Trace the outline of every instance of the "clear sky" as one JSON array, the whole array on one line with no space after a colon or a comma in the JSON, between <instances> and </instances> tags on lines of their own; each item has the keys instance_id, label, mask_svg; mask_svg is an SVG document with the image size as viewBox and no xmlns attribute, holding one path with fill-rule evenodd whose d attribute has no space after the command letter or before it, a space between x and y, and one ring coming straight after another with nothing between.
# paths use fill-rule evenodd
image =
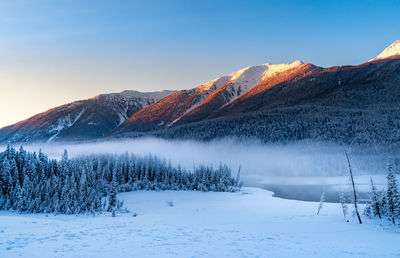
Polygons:
<instances>
[{"instance_id":1,"label":"clear sky","mask_svg":"<svg viewBox=\"0 0 400 258\"><path fill-rule=\"evenodd\" d=\"M374 57L390 44L400 37L400 1L328 1L259 1L253 0L233 1L204 0L190 1L161 1L144 0L140 1L98 0L94 1L78 0L0 0L0 127L19 121L49 108L75 100L88 98L100 93L117 92L127 89L146 91L192 88L204 82L248 66L267 62L274 63L285 63L299 59L303 61L326 67L336 65L362 63Z\"/></svg>"}]
</instances>

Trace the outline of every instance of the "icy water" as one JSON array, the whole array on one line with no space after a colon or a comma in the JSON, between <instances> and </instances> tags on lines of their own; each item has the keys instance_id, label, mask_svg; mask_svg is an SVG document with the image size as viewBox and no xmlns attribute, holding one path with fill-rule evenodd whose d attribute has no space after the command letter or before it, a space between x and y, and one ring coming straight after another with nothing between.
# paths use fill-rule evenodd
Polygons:
<instances>
[{"instance_id":1,"label":"icy water","mask_svg":"<svg viewBox=\"0 0 400 258\"><path fill-rule=\"evenodd\" d=\"M267 184L264 185L260 185L261 188L274 192L274 197L276 197L293 200L309 201L313 201L317 202L320 201L321 196L324 191L324 198L325 202L339 202L339 197L340 191L331 186L327 185L285 185ZM358 196L361 203L367 199L368 199L368 192L358 192ZM348 196L350 196L349 190L343 193Z\"/></svg>"}]
</instances>

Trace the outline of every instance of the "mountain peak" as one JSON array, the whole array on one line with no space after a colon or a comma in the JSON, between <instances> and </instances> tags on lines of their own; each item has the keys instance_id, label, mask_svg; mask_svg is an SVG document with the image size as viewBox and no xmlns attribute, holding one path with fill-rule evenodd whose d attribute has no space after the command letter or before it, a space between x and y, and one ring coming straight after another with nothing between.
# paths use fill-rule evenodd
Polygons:
<instances>
[{"instance_id":1,"label":"mountain peak","mask_svg":"<svg viewBox=\"0 0 400 258\"><path fill-rule=\"evenodd\" d=\"M102 98L113 98L118 97L128 99L138 98L147 99L160 99L170 94L176 92L173 90L165 90L149 92L141 92L133 90L124 90L124 91L117 93L108 93L96 95L95 97L91 98L92 100Z\"/></svg>"},{"instance_id":2,"label":"mountain peak","mask_svg":"<svg viewBox=\"0 0 400 258\"><path fill-rule=\"evenodd\" d=\"M259 81L271 76L279 72L283 72L287 70L298 66L304 64L301 60L297 60L291 63L277 64L266 63L252 66L244 68L225 76L220 77L202 84L196 89L205 90L216 90L228 81L243 85L244 85L246 89L249 85L253 86L259 82Z\"/></svg>"},{"instance_id":3,"label":"mountain peak","mask_svg":"<svg viewBox=\"0 0 400 258\"><path fill-rule=\"evenodd\" d=\"M384 50L375 58L373 60L385 59L386 58L394 56L400 55L400 40L397 40L389 46Z\"/></svg>"}]
</instances>

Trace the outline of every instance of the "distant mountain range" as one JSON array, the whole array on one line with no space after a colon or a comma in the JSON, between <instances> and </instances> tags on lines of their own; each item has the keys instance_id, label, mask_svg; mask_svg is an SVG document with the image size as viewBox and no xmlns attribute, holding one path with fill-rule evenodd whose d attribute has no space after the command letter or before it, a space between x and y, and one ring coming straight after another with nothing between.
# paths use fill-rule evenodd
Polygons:
<instances>
[{"instance_id":1,"label":"distant mountain range","mask_svg":"<svg viewBox=\"0 0 400 258\"><path fill-rule=\"evenodd\" d=\"M77 101L51 109L20 122L0 129L0 142L14 143L15 142L41 142L64 141L72 140L75 141L96 139L106 135L119 126L138 111L160 99L173 93L175 91L165 91L144 93L135 91L122 91L124 92L109 94L101 94L90 99Z\"/></svg>"},{"instance_id":2,"label":"distant mountain range","mask_svg":"<svg viewBox=\"0 0 400 258\"><path fill-rule=\"evenodd\" d=\"M0 129L0 142L69 141L89 140L115 137L120 138L150 135L169 138L209 140L216 138L230 136L261 139L266 142L284 142L300 140L318 140L354 144L395 144L400 141L400 41L396 41L375 58L368 62L357 66L340 66L324 68L299 61L286 64L265 64L248 67L233 73L208 82L189 90L143 93L127 91L121 93L100 95L88 100L77 101L45 112L13 125Z\"/></svg>"}]
</instances>

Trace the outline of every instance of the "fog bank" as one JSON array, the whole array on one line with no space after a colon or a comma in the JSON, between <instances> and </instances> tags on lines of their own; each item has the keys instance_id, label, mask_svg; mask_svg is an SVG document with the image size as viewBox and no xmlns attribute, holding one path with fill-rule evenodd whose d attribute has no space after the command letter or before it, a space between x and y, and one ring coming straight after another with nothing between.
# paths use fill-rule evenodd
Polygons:
<instances>
[{"instance_id":1,"label":"fog bank","mask_svg":"<svg viewBox=\"0 0 400 258\"><path fill-rule=\"evenodd\" d=\"M109 153L113 154L132 153L142 155L153 154L171 161L175 165L179 164L188 169L201 164L217 166L221 163L229 165L234 173L242 166L241 175L246 184L252 184L259 183L269 177L320 176L347 176L347 166L344 154L344 148L340 146L314 143L297 143L288 145L264 144L254 141L241 141L230 139L209 142L183 141L174 141L152 138L134 139L80 144L62 143L24 145L23 147L30 151L39 151L39 149L52 158L60 158L66 148L70 157L95 153ZM389 154L379 149L354 149L349 149L352 164L356 175L385 173L385 168Z\"/></svg>"}]
</instances>

